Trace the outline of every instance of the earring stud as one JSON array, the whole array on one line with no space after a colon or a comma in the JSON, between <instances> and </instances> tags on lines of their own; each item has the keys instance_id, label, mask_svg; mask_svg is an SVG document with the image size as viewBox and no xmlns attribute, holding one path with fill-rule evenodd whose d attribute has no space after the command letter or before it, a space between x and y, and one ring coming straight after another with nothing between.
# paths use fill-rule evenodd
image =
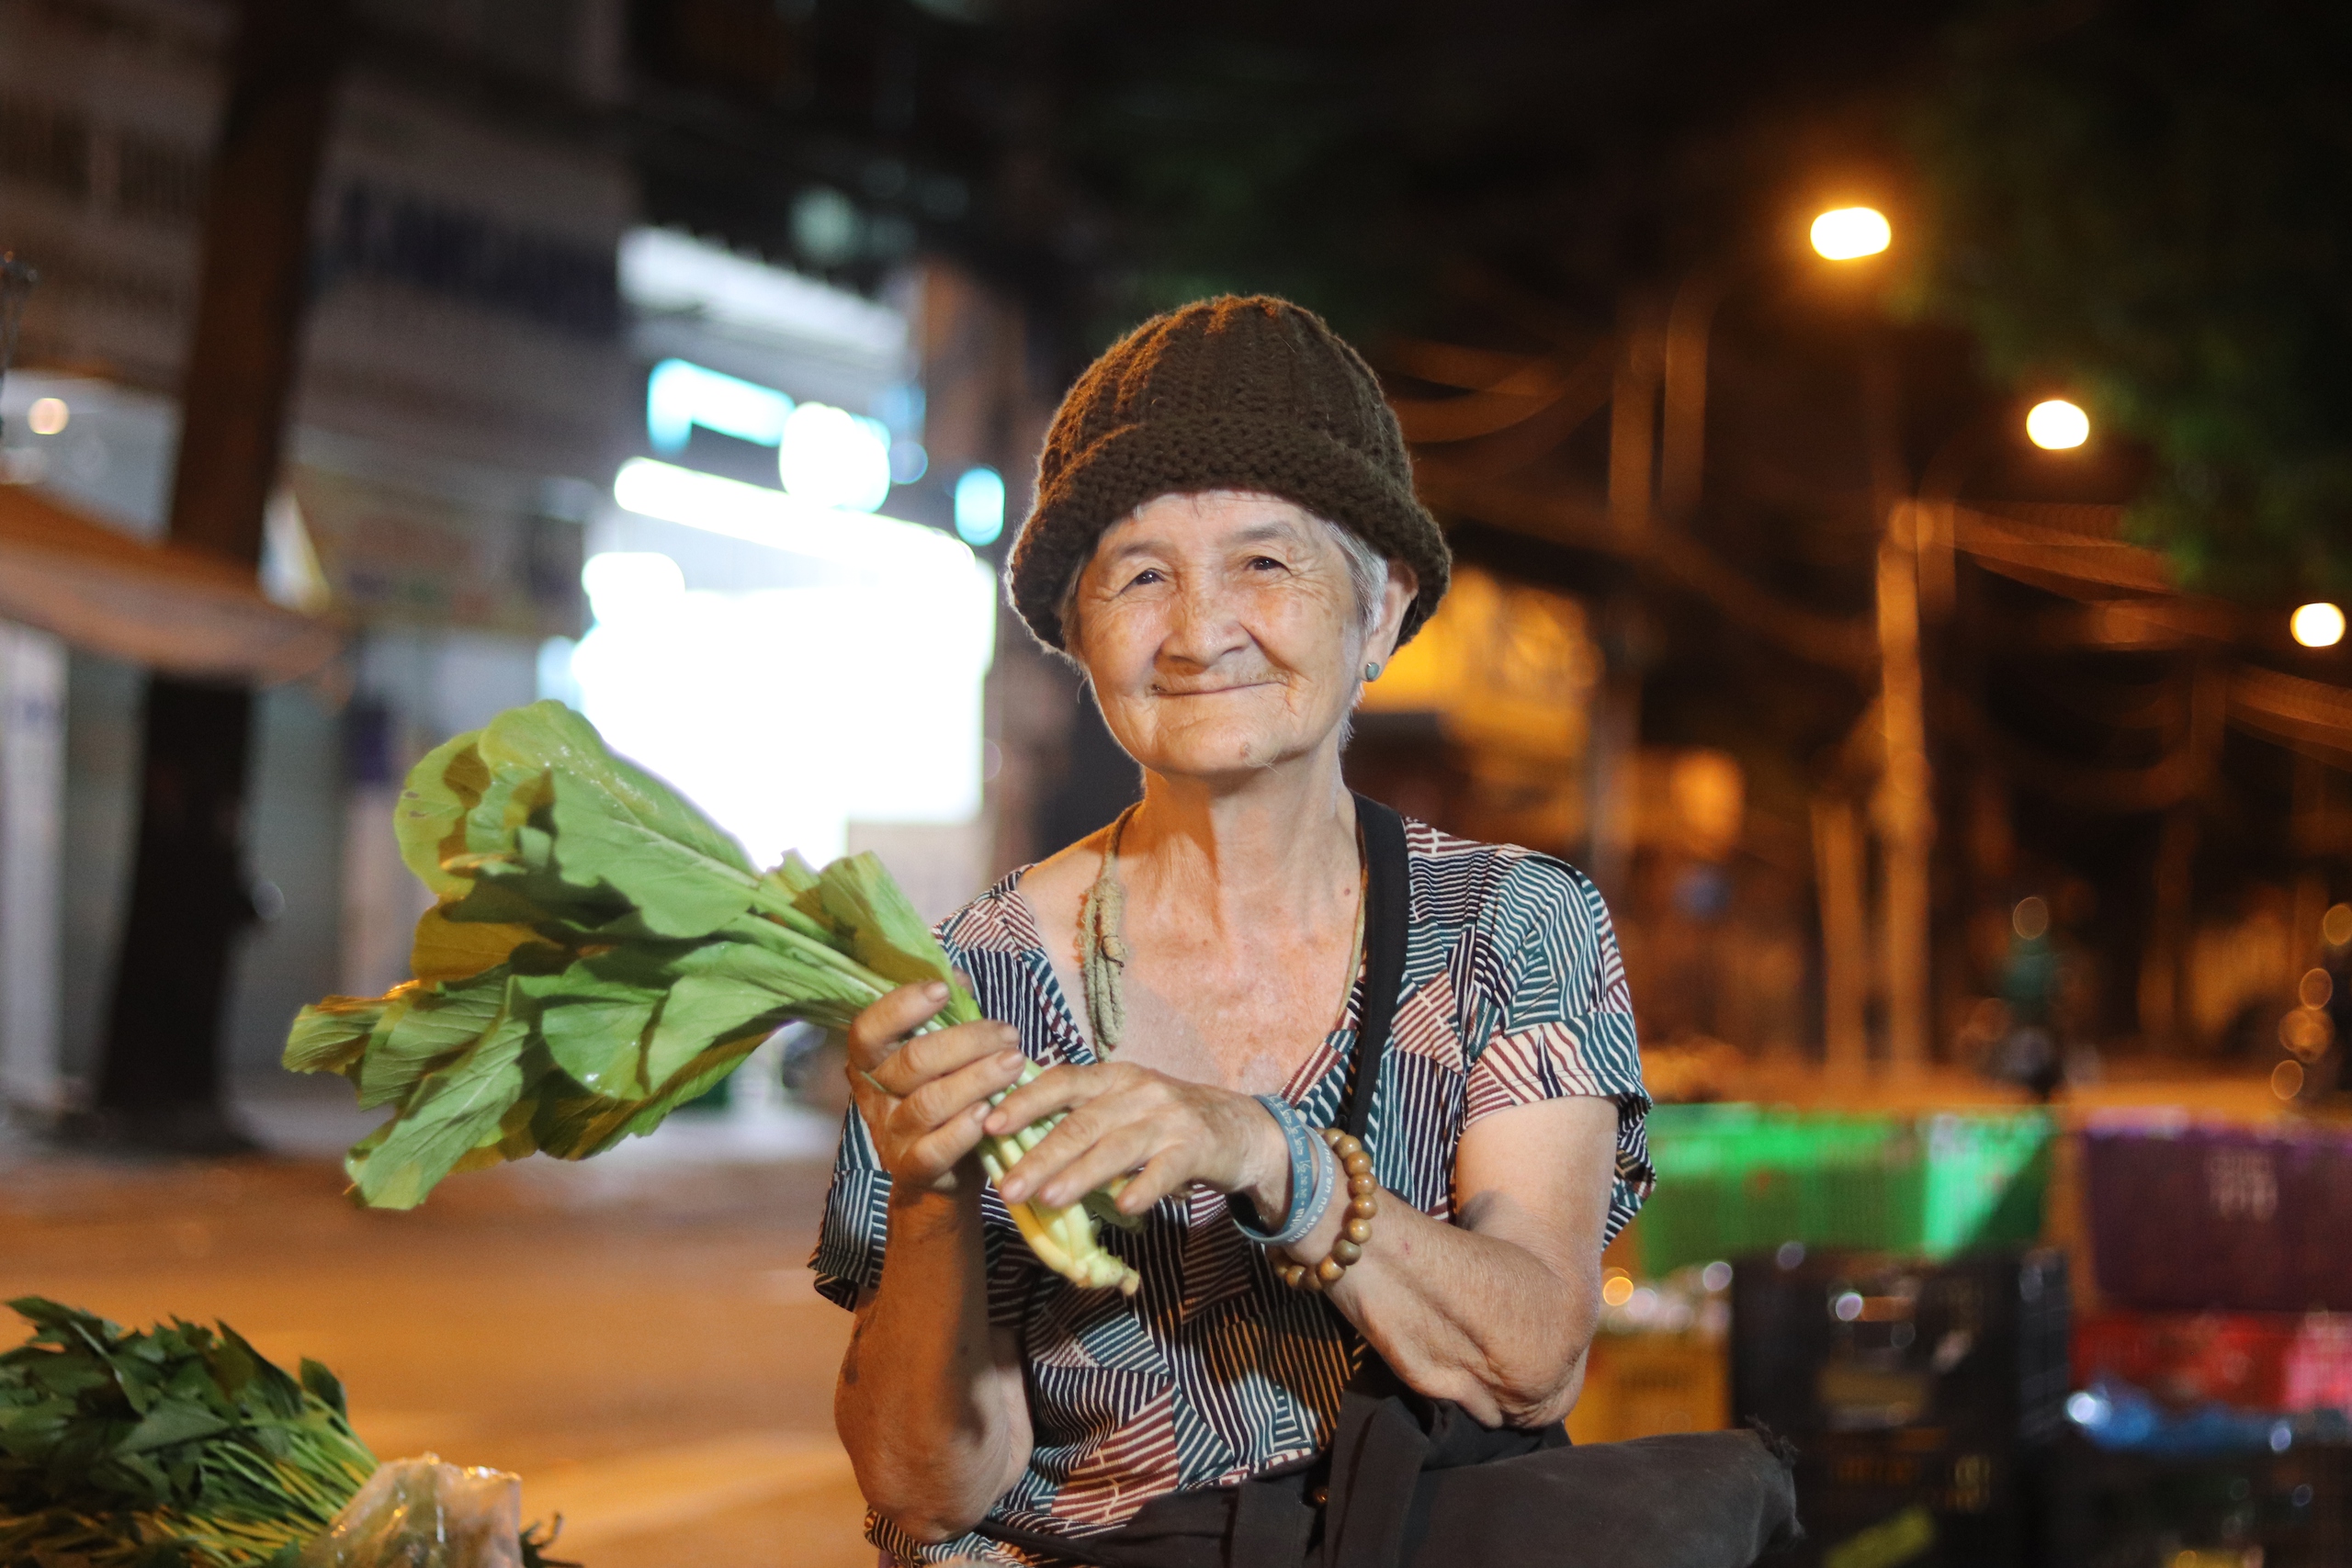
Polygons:
<instances>
[{"instance_id":1,"label":"earring stud","mask_svg":"<svg viewBox=\"0 0 2352 1568\"><path fill-rule=\"evenodd\" d=\"M1366 663L1363 670L1363 679L1368 682L1376 681L1383 666L1377 661L1371 661Z\"/></svg>"}]
</instances>

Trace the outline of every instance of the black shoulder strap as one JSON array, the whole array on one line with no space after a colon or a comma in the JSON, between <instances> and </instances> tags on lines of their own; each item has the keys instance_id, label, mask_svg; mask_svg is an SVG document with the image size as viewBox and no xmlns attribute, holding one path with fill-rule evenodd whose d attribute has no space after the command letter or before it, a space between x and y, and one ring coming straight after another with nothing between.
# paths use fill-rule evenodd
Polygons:
<instances>
[{"instance_id":1,"label":"black shoulder strap","mask_svg":"<svg viewBox=\"0 0 2352 1568\"><path fill-rule=\"evenodd\" d=\"M1367 868L1365 933L1366 970L1354 1067L1341 1124L1346 1133L1361 1139L1365 1131L1403 981L1409 919L1409 870L1403 818L1392 808L1357 794L1354 797Z\"/></svg>"}]
</instances>

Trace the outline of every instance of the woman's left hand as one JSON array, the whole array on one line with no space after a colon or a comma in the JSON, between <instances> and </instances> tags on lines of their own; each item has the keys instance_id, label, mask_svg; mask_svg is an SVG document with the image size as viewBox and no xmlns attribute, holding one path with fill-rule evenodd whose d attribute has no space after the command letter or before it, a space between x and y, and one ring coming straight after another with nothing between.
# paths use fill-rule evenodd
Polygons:
<instances>
[{"instance_id":1,"label":"woman's left hand","mask_svg":"<svg viewBox=\"0 0 2352 1568\"><path fill-rule=\"evenodd\" d=\"M1065 1112L1063 1121L998 1183L1007 1202L1034 1198L1052 1206L1066 1205L1123 1176L1130 1178L1117 1202L1122 1212L1139 1215L1165 1196L1196 1181L1222 1192L1245 1194L1264 1213L1282 1213L1289 1202L1288 1156L1282 1131L1264 1108L1250 1097L1128 1064L1057 1066L1010 1094L984 1122L989 1134L1007 1134L1057 1111Z\"/></svg>"}]
</instances>

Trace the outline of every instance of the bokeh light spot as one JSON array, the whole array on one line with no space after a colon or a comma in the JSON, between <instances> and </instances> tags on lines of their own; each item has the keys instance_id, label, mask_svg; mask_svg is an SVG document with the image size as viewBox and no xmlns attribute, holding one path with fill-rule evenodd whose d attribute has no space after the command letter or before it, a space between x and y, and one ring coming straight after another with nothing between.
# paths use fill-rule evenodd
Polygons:
<instances>
[{"instance_id":1,"label":"bokeh light spot","mask_svg":"<svg viewBox=\"0 0 2352 1568\"><path fill-rule=\"evenodd\" d=\"M2303 1066L2298 1060L2284 1060L2275 1066L2270 1076L2270 1087L2275 1097L2283 1101L2292 1101L2301 1091L2305 1076Z\"/></svg>"},{"instance_id":2,"label":"bokeh light spot","mask_svg":"<svg viewBox=\"0 0 2352 1568\"><path fill-rule=\"evenodd\" d=\"M2017 936L2025 941L2038 940L2048 932L2050 922L2050 912L2047 901L2037 896L2030 896L2018 902L2013 910L2012 928Z\"/></svg>"},{"instance_id":3,"label":"bokeh light spot","mask_svg":"<svg viewBox=\"0 0 2352 1568\"><path fill-rule=\"evenodd\" d=\"M1858 259L1885 252L1891 244L1891 227L1883 215L1872 208L1859 206L1825 211L1813 221L1810 233L1811 243L1817 253L1826 259L1839 261Z\"/></svg>"},{"instance_id":4,"label":"bokeh light spot","mask_svg":"<svg viewBox=\"0 0 2352 1568\"><path fill-rule=\"evenodd\" d=\"M2334 647L2343 640L2346 627L2346 616L2341 608L2333 603L2317 602L2301 605L2290 615L2290 631L2295 641L2303 647L2316 649Z\"/></svg>"},{"instance_id":5,"label":"bokeh light spot","mask_svg":"<svg viewBox=\"0 0 2352 1568\"><path fill-rule=\"evenodd\" d=\"M2047 450L2067 450L2082 446L2088 439L2090 425L2086 412L2076 404L2063 399L2052 399L2037 403L2029 411L2026 420L2027 434L2034 445Z\"/></svg>"}]
</instances>

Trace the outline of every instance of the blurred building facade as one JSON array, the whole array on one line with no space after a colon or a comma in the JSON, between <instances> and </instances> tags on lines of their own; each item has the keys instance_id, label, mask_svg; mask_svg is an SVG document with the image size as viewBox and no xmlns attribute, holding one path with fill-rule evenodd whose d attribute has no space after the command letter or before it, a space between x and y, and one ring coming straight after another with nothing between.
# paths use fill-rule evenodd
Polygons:
<instances>
[{"instance_id":1,"label":"blurred building facade","mask_svg":"<svg viewBox=\"0 0 2352 1568\"><path fill-rule=\"evenodd\" d=\"M1074 705L1048 695L1040 733L1018 669L994 675L1000 536L1026 505L1026 461L1050 402L1030 387L1021 312L953 265L907 264L869 298L639 219L623 113L623 15L615 0L467 6L368 0L335 116L313 222L313 290L284 481L269 513L263 586L280 604L327 616L349 634L341 661L263 694L246 840L257 922L242 946L228 1025L233 1077L267 1078L293 1010L327 991L375 992L405 977L409 931L426 897L399 862L386 822L408 765L441 739L544 694L580 705L616 741L683 785L762 856L876 849L933 913L969 897L1029 836L995 830L1009 789L1017 817L1049 785ZM5 396L0 479L133 539L158 540L167 522L209 149L221 105L231 8L188 0L0 0L0 241L42 272ZM39 629L0 626L0 1099L46 1111L77 1104L99 1055L135 829L141 669Z\"/></svg>"},{"instance_id":2,"label":"blurred building facade","mask_svg":"<svg viewBox=\"0 0 2352 1568\"><path fill-rule=\"evenodd\" d=\"M357 6L360 39L341 93L314 220L314 290L285 482L270 514L265 582L279 601L339 616L353 631L349 659L308 682L268 690L261 705L248 844L259 923L244 945L231 1012L234 1071L267 1064L295 1005L368 974L368 955L414 912L411 897L368 855L389 784L416 749L535 693L540 642L580 630L582 534L626 414L629 359L614 253L634 213L633 184L609 119L620 87L620 8L601 0L458 7L379 2ZM41 271L6 395L6 477L131 536L153 539L166 524L183 366L192 313L209 150L222 101L232 9L184 0L45 0L0 6L0 241ZM10 887L8 1096L47 1107L73 1101L97 1053L129 869L141 675L137 668L18 629L11 670L52 669L54 704L14 703L8 727ZM27 416L45 398L67 411L58 428Z\"/></svg>"}]
</instances>

